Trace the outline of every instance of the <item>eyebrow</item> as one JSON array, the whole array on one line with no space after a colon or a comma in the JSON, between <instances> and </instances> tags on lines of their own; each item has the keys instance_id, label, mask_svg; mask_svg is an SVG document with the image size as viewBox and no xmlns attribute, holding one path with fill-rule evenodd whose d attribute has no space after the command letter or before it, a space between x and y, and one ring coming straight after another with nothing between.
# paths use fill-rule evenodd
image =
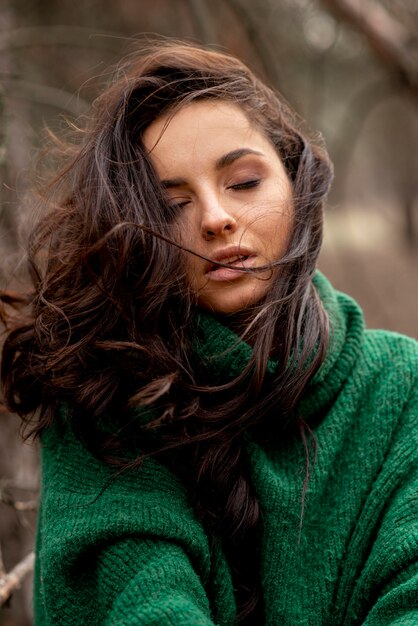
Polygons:
<instances>
[{"instance_id":1,"label":"eyebrow","mask_svg":"<svg viewBox=\"0 0 418 626\"><path fill-rule=\"evenodd\" d=\"M215 163L215 169L219 170L223 169L227 167L237 160L245 156L249 155L253 155L264 156L262 152L252 149L248 148L241 148L232 151L220 157ZM164 188L167 189L179 187L186 184L185 180L181 178L170 179L162 180L161 183Z\"/></svg>"}]
</instances>

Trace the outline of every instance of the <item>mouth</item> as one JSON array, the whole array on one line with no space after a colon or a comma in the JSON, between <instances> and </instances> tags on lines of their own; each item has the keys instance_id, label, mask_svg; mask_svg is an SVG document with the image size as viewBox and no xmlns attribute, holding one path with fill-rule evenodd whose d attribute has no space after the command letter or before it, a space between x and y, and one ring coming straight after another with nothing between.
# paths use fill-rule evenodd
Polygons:
<instances>
[{"instance_id":1,"label":"mouth","mask_svg":"<svg viewBox=\"0 0 418 626\"><path fill-rule=\"evenodd\" d=\"M212 256L212 261L207 266L205 273L210 280L221 281L229 281L244 277L246 273L240 270L253 267L257 255L246 249L236 247L220 251Z\"/></svg>"},{"instance_id":2,"label":"mouth","mask_svg":"<svg viewBox=\"0 0 418 626\"><path fill-rule=\"evenodd\" d=\"M208 271L213 271L219 269L222 265L226 265L242 267L243 262L244 262L253 255L235 255L230 257L223 259L217 263L213 263Z\"/></svg>"}]
</instances>

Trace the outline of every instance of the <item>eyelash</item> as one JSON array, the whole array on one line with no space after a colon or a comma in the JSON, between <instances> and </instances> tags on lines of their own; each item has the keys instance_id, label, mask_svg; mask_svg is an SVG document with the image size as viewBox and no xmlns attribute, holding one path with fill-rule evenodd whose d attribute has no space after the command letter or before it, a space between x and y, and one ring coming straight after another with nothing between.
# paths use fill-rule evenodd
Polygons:
<instances>
[{"instance_id":1,"label":"eyelash","mask_svg":"<svg viewBox=\"0 0 418 626\"><path fill-rule=\"evenodd\" d=\"M228 189L232 189L237 191L250 189L256 187L261 183L261 179L254 179L243 182L228 186Z\"/></svg>"},{"instance_id":2,"label":"eyelash","mask_svg":"<svg viewBox=\"0 0 418 626\"><path fill-rule=\"evenodd\" d=\"M183 208L191 201L188 200L186 201L180 202L176 203L176 202L170 204L170 208L173 210L179 210Z\"/></svg>"},{"instance_id":3,"label":"eyelash","mask_svg":"<svg viewBox=\"0 0 418 626\"><path fill-rule=\"evenodd\" d=\"M231 189L235 191L243 191L251 189L256 187L260 185L262 179L253 179L246 181L228 186L227 189ZM174 203L171 205L172 209L180 210L190 202L189 200L177 203Z\"/></svg>"}]
</instances>

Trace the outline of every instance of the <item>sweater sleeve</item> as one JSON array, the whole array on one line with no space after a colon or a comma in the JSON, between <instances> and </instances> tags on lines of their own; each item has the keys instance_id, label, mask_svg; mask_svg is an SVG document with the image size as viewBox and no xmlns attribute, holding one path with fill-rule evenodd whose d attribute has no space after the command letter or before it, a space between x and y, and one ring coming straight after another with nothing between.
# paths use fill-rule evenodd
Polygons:
<instances>
[{"instance_id":1,"label":"sweater sleeve","mask_svg":"<svg viewBox=\"0 0 418 626\"><path fill-rule=\"evenodd\" d=\"M393 504L389 509L383 521L382 527L364 573L365 576L378 581L377 593L379 593L375 603L364 622L365 626L410 626L418 624L418 475L416 470L414 474L400 490Z\"/></svg>"},{"instance_id":2,"label":"sweater sleeve","mask_svg":"<svg viewBox=\"0 0 418 626\"><path fill-rule=\"evenodd\" d=\"M93 624L104 624L108 626L179 626L208 626L234 623L235 606L226 563L213 565L214 555L209 549L207 536L188 503L186 491L178 478L158 462L148 459L137 471L118 473L91 457L69 431L62 433L52 427L42 440L43 476L41 504L38 520L35 581L35 622L38 626Z\"/></svg>"},{"instance_id":3,"label":"sweater sleeve","mask_svg":"<svg viewBox=\"0 0 418 626\"><path fill-rule=\"evenodd\" d=\"M387 484L390 494L382 513L374 544L361 575L358 588L362 589L363 598L367 597L370 608L363 622L364 626L416 626L418 622L418 385L415 384L411 399L404 414L400 428L394 439L383 471L382 492Z\"/></svg>"},{"instance_id":4,"label":"sweater sleeve","mask_svg":"<svg viewBox=\"0 0 418 626\"><path fill-rule=\"evenodd\" d=\"M144 539L140 540L126 540L103 551L100 557L99 569L100 573L98 589L101 596L113 598L104 622L106 626L132 626L136 625L151 626L213 626L207 597L204 589L186 554L177 544L168 542Z\"/></svg>"}]
</instances>

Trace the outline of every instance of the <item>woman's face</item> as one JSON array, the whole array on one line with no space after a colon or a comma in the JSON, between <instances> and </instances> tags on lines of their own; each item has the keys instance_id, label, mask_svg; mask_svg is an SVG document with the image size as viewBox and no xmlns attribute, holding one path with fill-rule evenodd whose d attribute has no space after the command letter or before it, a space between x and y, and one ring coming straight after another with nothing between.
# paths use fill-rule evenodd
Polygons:
<instances>
[{"instance_id":1,"label":"woman's face","mask_svg":"<svg viewBox=\"0 0 418 626\"><path fill-rule=\"evenodd\" d=\"M187 279L201 306L218 313L235 313L259 301L267 291L271 283L273 271L269 269L258 273L246 273L216 265L216 261L241 267L256 268L280 258L287 247L293 220L292 188L284 167L272 144L248 119L245 113L237 106L224 101L201 101L185 105L170 120L166 115L159 118L145 130L144 140L153 164L170 200L178 206L175 236L182 245L212 259L210 263L186 252Z\"/></svg>"}]
</instances>

